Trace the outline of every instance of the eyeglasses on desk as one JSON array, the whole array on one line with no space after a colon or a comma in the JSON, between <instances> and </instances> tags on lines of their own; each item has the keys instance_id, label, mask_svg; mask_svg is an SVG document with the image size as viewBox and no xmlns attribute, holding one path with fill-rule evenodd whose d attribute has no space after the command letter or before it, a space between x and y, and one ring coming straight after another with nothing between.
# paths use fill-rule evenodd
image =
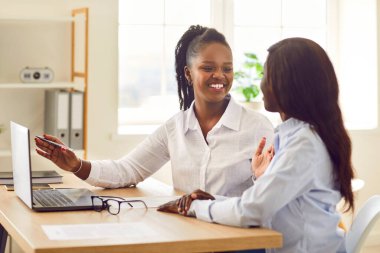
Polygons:
<instances>
[{"instance_id":1,"label":"eyeglasses on desk","mask_svg":"<svg viewBox=\"0 0 380 253\"><path fill-rule=\"evenodd\" d=\"M148 208L146 204L143 200L126 200L120 197L110 196L91 196L93 210L100 212L106 209L110 214L115 215L119 214L121 208Z\"/></svg>"}]
</instances>

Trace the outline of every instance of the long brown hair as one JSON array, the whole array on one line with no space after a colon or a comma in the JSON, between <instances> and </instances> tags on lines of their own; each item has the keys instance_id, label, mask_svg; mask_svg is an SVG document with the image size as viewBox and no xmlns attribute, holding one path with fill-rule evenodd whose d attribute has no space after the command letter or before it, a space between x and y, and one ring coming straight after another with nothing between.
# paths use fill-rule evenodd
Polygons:
<instances>
[{"instance_id":1,"label":"long brown hair","mask_svg":"<svg viewBox=\"0 0 380 253\"><path fill-rule=\"evenodd\" d=\"M334 166L334 178L339 188L340 192L346 203L345 211L354 210L354 198L351 186L351 181L354 176L354 171L351 160L352 147L348 133L344 126L342 115L338 100L339 94L339 88L337 78L332 64L326 52L316 43L308 39L300 38L289 38L281 41L275 44L268 49L269 54L267 60L267 75L272 87L280 108L288 117L292 117L309 123L319 135L327 149Z\"/></svg>"}]
</instances>

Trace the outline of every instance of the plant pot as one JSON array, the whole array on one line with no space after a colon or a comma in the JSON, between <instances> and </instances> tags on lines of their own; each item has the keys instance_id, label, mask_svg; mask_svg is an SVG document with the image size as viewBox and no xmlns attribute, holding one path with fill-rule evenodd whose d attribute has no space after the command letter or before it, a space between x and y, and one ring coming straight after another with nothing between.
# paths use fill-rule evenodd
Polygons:
<instances>
[{"instance_id":1,"label":"plant pot","mask_svg":"<svg viewBox=\"0 0 380 253\"><path fill-rule=\"evenodd\" d=\"M262 111L264 108L264 106L263 101L253 101L249 102L241 102L242 105L246 108L252 110L258 111Z\"/></svg>"}]
</instances>

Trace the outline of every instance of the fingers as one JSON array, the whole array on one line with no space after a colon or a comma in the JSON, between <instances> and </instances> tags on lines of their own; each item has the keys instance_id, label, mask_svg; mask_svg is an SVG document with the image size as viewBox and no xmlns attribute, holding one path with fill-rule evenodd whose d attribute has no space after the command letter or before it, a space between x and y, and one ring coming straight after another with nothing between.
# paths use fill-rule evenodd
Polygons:
<instances>
[{"instance_id":1,"label":"fingers","mask_svg":"<svg viewBox=\"0 0 380 253\"><path fill-rule=\"evenodd\" d=\"M272 155L274 156L275 155L275 151L273 143L270 148L272 149Z\"/></svg>"},{"instance_id":2,"label":"fingers","mask_svg":"<svg viewBox=\"0 0 380 253\"><path fill-rule=\"evenodd\" d=\"M267 151L268 156L269 155L273 155L274 152L273 147L274 146L270 146Z\"/></svg>"},{"instance_id":3,"label":"fingers","mask_svg":"<svg viewBox=\"0 0 380 253\"><path fill-rule=\"evenodd\" d=\"M50 158L50 154L39 149L36 149L36 152L40 155L50 160L51 156Z\"/></svg>"},{"instance_id":4,"label":"fingers","mask_svg":"<svg viewBox=\"0 0 380 253\"><path fill-rule=\"evenodd\" d=\"M178 201L178 205L177 203L178 209L178 213L182 213L184 209L184 202L183 204L185 196L186 195L182 196Z\"/></svg>"},{"instance_id":5,"label":"fingers","mask_svg":"<svg viewBox=\"0 0 380 253\"><path fill-rule=\"evenodd\" d=\"M185 207L184 211L186 212L186 215L189 210L191 205L191 204L193 200L191 196L188 196L186 199L184 209Z\"/></svg>"},{"instance_id":6,"label":"fingers","mask_svg":"<svg viewBox=\"0 0 380 253\"><path fill-rule=\"evenodd\" d=\"M60 148L57 148L57 147L37 138L35 138L35 140L36 146L40 149L36 149L37 153L50 160L54 162L58 159L58 153Z\"/></svg>"},{"instance_id":7,"label":"fingers","mask_svg":"<svg viewBox=\"0 0 380 253\"><path fill-rule=\"evenodd\" d=\"M258 146L254 155L254 156L258 157L257 156L261 155L266 143L266 139L264 136L260 141L259 145Z\"/></svg>"},{"instance_id":8,"label":"fingers","mask_svg":"<svg viewBox=\"0 0 380 253\"><path fill-rule=\"evenodd\" d=\"M176 201L171 201L161 205L157 208L157 211L167 212L174 213L178 213L178 204L176 203L179 203L175 200Z\"/></svg>"},{"instance_id":9,"label":"fingers","mask_svg":"<svg viewBox=\"0 0 380 253\"><path fill-rule=\"evenodd\" d=\"M184 195L179 199L178 208L178 212L183 215L186 216L191 204L192 200L191 195Z\"/></svg>"},{"instance_id":10,"label":"fingers","mask_svg":"<svg viewBox=\"0 0 380 253\"><path fill-rule=\"evenodd\" d=\"M36 146L40 148L41 149L46 152L50 152L50 151L54 150L55 146L48 143L39 139L40 138L34 138Z\"/></svg>"},{"instance_id":11,"label":"fingers","mask_svg":"<svg viewBox=\"0 0 380 253\"><path fill-rule=\"evenodd\" d=\"M192 200L198 199L201 200L206 200L210 199L212 200L216 199L212 195L208 193L198 189L199 190L194 191L190 196L191 196Z\"/></svg>"},{"instance_id":12,"label":"fingers","mask_svg":"<svg viewBox=\"0 0 380 253\"><path fill-rule=\"evenodd\" d=\"M270 162L272 160L274 156L274 151L275 153L274 148L274 146L272 145L268 148L267 152L267 156L269 159Z\"/></svg>"},{"instance_id":13,"label":"fingers","mask_svg":"<svg viewBox=\"0 0 380 253\"><path fill-rule=\"evenodd\" d=\"M183 214L181 215L187 216L187 214L194 199L195 200L197 199L202 200L206 200L210 199L214 200L215 199L212 195L199 189L190 194L184 195L177 201L178 211L178 213Z\"/></svg>"},{"instance_id":14,"label":"fingers","mask_svg":"<svg viewBox=\"0 0 380 253\"><path fill-rule=\"evenodd\" d=\"M167 203L161 205L156 209L159 211L165 212L167 209Z\"/></svg>"},{"instance_id":15,"label":"fingers","mask_svg":"<svg viewBox=\"0 0 380 253\"><path fill-rule=\"evenodd\" d=\"M54 136L47 134L43 134L44 138L45 138L49 140L60 144L65 145L61 140Z\"/></svg>"}]
</instances>

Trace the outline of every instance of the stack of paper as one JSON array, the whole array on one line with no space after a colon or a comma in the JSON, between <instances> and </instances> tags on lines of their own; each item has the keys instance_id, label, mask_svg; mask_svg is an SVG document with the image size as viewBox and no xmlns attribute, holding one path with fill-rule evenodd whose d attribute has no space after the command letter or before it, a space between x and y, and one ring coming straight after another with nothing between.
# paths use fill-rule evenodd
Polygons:
<instances>
[{"instance_id":1,"label":"stack of paper","mask_svg":"<svg viewBox=\"0 0 380 253\"><path fill-rule=\"evenodd\" d=\"M46 170L44 171L32 171L32 183L43 183L47 184L58 183L62 183L62 175L53 170ZM11 172L0 172L0 184L13 184L13 173Z\"/></svg>"}]
</instances>

